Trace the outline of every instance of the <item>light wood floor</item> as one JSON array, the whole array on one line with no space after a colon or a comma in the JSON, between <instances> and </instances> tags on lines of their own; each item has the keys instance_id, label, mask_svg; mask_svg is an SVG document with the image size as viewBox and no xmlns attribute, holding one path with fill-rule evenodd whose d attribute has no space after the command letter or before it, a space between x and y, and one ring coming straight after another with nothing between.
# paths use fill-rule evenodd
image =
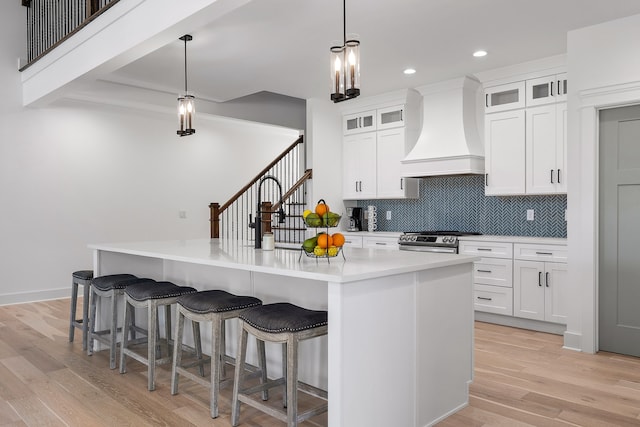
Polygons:
<instances>
[{"instance_id":1,"label":"light wood floor","mask_svg":"<svg viewBox=\"0 0 640 427\"><path fill-rule=\"evenodd\" d=\"M108 356L105 351L88 358L81 350L80 336L77 331L75 343L67 343L69 299L44 302L0 307L0 426L113 426L118 425L229 426L230 389L223 390L220 402L222 415L214 420L209 417L207 389L182 379L179 395L171 396L169 371L166 367L159 367L156 392L146 392L146 368L130 359L126 375L108 369ZM558 336L476 322L475 380L471 386L470 405L439 424L443 427L466 426L640 426L640 359L607 353L589 355L561 349L562 339ZM244 406L241 417L243 426L283 426L280 422ZM308 421L303 426L327 425L325 414ZM279 396L274 394L271 400L279 401Z\"/></svg>"}]
</instances>

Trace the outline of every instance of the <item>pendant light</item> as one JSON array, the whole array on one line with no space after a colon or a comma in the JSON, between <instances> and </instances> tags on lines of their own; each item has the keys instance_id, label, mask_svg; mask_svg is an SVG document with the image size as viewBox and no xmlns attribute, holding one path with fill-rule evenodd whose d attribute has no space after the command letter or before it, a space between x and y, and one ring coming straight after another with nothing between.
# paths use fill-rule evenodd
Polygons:
<instances>
[{"instance_id":1,"label":"pendant light","mask_svg":"<svg viewBox=\"0 0 640 427\"><path fill-rule=\"evenodd\" d=\"M346 0L343 0L343 46L334 46L330 47L331 57L330 65L331 69L331 100L336 103L357 97L360 93L360 58L359 51L360 41L353 39L347 41L346 34Z\"/></svg>"},{"instance_id":2,"label":"pendant light","mask_svg":"<svg viewBox=\"0 0 640 427\"><path fill-rule=\"evenodd\" d=\"M178 112L180 127L177 133L180 137L195 134L195 130L193 127L193 118L195 114L195 97L187 90L187 42L193 40L192 36L187 34L179 38L179 39L184 41L184 80L185 84L184 93L178 96Z\"/></svg>"}]
</instances>

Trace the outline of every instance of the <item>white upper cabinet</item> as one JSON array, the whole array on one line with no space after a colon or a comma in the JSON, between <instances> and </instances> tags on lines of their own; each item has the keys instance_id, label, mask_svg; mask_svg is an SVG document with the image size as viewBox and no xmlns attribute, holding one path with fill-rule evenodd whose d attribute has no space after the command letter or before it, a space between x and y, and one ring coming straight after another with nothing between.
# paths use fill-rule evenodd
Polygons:
<instances>
[{"instance_id":1,"label":"white upper cabinet","mask_svg":"<svg viewBox=\"0 0 640 427\"><path fill-rule=\"evenodd\" d=\"M485 113L491 113L523 108L525 107L525 82L521 81L487 88L485 88Z\"/></svg>"},{"instance_id":2,"label":"white upper cabinet","mask_svg":"<svg viewBox=\"0 0 640 427\"><path fill-rule=\"evenodd\" d=\"M533 108L526 108L526 194L554 194L566 192L566 111L566 102L558 105L551 104Z\"/></svg>"},{"instance_id":3,"label":"white upper cabinet","mask_svg":"<svg viewBox=\"0 0 640 427\"><path fill-rule=\"evenodd\" d=\"M567 73L561 73L492 87L485 89L485 195L554 194L566 193L567 169L567 108L566 104L567 90Z\"/></svg>"},{"instance_id":4,"label":"white upper cabinet","mask_svg":"<svg viewBox=\"0 0 640 427\"><path fill-rule=\"evenodd\" d=\"M418 198L418 180L414 178L405 178L401 176L401 161L405 155L405 129L401 127L377 131L377 150L376 154L377 162L377 198L386 198L390 199L407 198Z\"/></svg>"},{"instance_id":5,"label":"white upper cabinet","mask_svg":"<svg viewBox=\"0 0 640 427\"><path fill-rule=\"evenodd\" d=\"M525 111L521 109L486 115L485 120L485 195L520 195L525 193Z\"/></svg>"},{"instance_id":6,"label":"white upper cabinet","mask_svg":"<svg viewBox=\"0 0 640 427\"><path fill-rule=\"evenodd\" d=\"M404 126L404 105L400 105L391 107L383 108L377 110L377 130L381 130L393 128L400 127Z\"/></svg>"},{"instance_id":7,"label":"white upper cabinet","mask_svg":"<svg viewBox=\"0 0 640 427\"><path fill-rule=\"evenodd\" d=\"M364 132L375 131L377 127L376 124L376 110L372 110L343 116L343 134L346 135L355 134Z\"/></svg>"},{"instance_id":8,"label":"white upper cabinet","mask_svg":"<svg viewBox=\"0 0 640 427\"><path fill-rule=\"evenodd\" d=\"M552 75L529 80L526 81L526 106L530 107L552 103L562 102L566 101L568 85L567 84L567 73L562 73L560 74Z\"/></svg>"},{"instance_id":9,"label":"white upper cabinet","mask_svg":"<svg viewBox=\"0 0 640 427\"><path fill-rule=\"evenodd\" d=\"M376 132L368 132L364 133L345 136L343 140L343 198L348 199L368 199L376 197L376 145L377 137Z\"/></svg>"}]
</instances>

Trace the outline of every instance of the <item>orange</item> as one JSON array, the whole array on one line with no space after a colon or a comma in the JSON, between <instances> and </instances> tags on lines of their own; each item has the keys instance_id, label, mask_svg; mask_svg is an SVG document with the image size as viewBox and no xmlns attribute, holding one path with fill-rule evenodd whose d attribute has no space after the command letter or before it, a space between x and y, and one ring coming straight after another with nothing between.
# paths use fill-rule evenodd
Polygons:
<instances>
[{"instance_id":1,"label":"orange","mask_svg":"<svg viewBox=\"0 0 640 427\"><path fill-rule=\"evenodd\" d=\"M340 233L335 233L331 236L334 243L332 244L338 247L342 247L344 245L345 241L345 237Z\"/></svg>"},{"instance_id":2,"label":"orange","mask_svg":"<svg viewBox=\"0 0 640 427\"><path fill-rule=\"evenodd\" d=\"M321 217L326 213L327 213L330 211L329 207L326 203L322 202L324 203L318 203L315 208L315 212Z\"/></svg>"},{"instance_id":3,"label":"orange","mask_svg":"<svg viewBox=\"0 0 640 427\"><path fill-rule=\"evenodd\" d=\"M333 245L333 241L331 236L327 234L320 234L318 237L317 242L317 246L326 249L330 246Z\"/></svg>"}]
</instances>

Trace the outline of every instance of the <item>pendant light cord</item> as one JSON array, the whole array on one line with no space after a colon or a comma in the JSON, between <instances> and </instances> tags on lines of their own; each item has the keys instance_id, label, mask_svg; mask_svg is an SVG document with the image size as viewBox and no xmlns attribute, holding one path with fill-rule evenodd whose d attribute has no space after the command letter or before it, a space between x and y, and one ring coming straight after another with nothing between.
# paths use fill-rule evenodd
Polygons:
<instances>
[{"instance_id":1,"label":"pendant light cord","mask_svg":"<svg viewBox=\"0 0 640 427\"><path fill-rule=\"evenodd\" d=\"M343 46L346 46L346 0L343 0Z\"/></svg>"},{"instance_id":2,"label":"pendant light cord","mask_svg":"<svg viewBox=\"0 0 640 427\"><path fill-rule=\"evenodd\" d=\"M187 93L187 39L185 36L184 45L184 65L185 87L185 96Z\"/></svg>"}]
</instances>

